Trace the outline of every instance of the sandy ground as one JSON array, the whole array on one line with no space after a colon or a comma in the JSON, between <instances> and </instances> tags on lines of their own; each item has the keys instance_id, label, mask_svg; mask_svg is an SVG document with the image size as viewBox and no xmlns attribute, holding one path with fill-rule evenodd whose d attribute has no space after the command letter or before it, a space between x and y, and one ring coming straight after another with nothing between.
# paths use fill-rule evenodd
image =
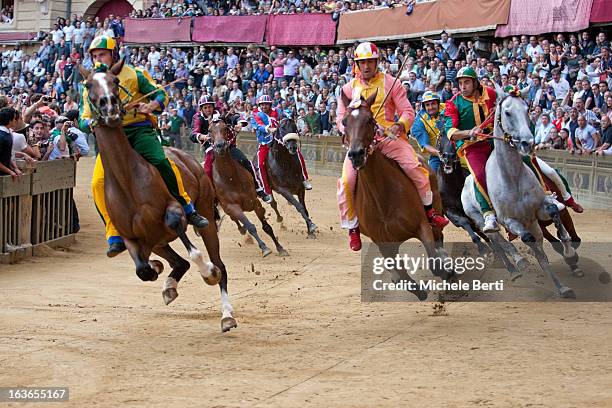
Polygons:
<instances>
[{"instance_id":1,"label":"sandy ground","mask_svg":"<svg viewBox=\"0 0 612 408\"><path fill-rule=\"evenodd\" d=\"M222 226L222 256L229 272L229 287L239 327L224 335L220 331L220 298L217 288L205 285L194 267L179 284L179 298L169 306L162 304L161 280L145 283L138 280L128 254L107 260L102 225L94 209L89 188L93 160L84 158L79 166L76 199L81 215L81 231L75 246L17 264L0 266L0 386L70 386L70 402L60 406L142 407L343 406L365 407L384 406L458 407L477 406L523 407L612 407L612 306L606 303L448 303L445 316L433 316L433 303L362 303L360 299L360 256L348 250L345 234L338 228L334 178L316 176L307 201L320 231L318 240L306 240L302 220L281 203L288 230L272 223L292 257L283 259L274 254L263 260L256 245L247 245L231 223ZM584 241L607 239L611 241L612 213L590 211L575 218ZM453 227L447 235L451 239L463 239ZM185 250L175 243L174 248L184 255Z\"/></svg>"}]
</instances>

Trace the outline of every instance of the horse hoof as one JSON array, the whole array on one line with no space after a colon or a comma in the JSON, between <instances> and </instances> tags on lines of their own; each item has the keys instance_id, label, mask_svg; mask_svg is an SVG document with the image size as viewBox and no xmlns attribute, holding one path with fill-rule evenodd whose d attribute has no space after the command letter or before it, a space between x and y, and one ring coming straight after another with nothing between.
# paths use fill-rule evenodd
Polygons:
<instances>
[{"instance_id":1,"label":"horse hoof","mask_svg":"<svg viewBox=\"0 0 612 408\"><path fill-rule=\"evenodd\" d=\"M151 260L150 259L149 264L154 271L159 275L162 274L163 270L164 270L164 266L162 262L158 260Z\"/></svg>"},{"instance_id":2,"label":"horse hoof","mask_svg":"<svg viewBox=\"0 0 612 408\"><path fill-rule=\"evenodd\" d=\"M424 301L426 300L428 296L428 292L423 290L420 290L412 292L420 301Z\"/></svg>"},{"instance_id":3,"label":"horse hoof","mask_svg":"<svg viewBox=\"0 0 612 408\"><path fill-rule=\"evenodd\" d=\"M202 275L202 277L206 284L213 286L219 284L219 283L221 279L222 272L221 271L218 267L211 263L209 263L209 265L210 275L206 276Z\"/></svg>"},{"instance_id":4,"label":"horse hoof","mask_svg":"<svg viewBox=\"0 0 612 408\"><path fill-rule=\"evenodd\" d=\"M237 324L236 320L232 317L223 317L221 321L221 326L222 332L227 332L231 330L232 328L236 328Z\"/></svg>"},{"instance_id":5,"label":"horse hoof","mask_svg":"<svg viewBox=\"0 0 612 408\"><path fill-rule=\"evenodd\" d=\"M281 248L278 252L279 256L284 257L289 257L290 255L286 250Z\"/></svg>"},{"instance_id":6,"label":"horse hoof","mask_svg":"<svg viewBox=\"0 0 612 408\"><path fill-rule=\"evenodd\" d=\"M518 270L521 271L526 270L529 266L530 265L528 260L524 258L521 258L516 264Z\"/></svg>"},{"instance_id":7,"label":"horse hoof","mask_svg":"<svg viewBox=\"0 0 612 408\"><path fill-rule=\"evenodd\" d=\"M576 268L571 271L573 277L584 277L584 273L581 268L576 267Z\"/></svg>"},{"instance_id":8,"label":"horse hoof","mask_svg":"<svg viewBox=\"0 0 612 408\"><path fill-rule=\"evenodd\" d=\"M515 273L511 273L510 278L512 282L513 282L522 277L524 275L520 272L513 272Z\"/></svg>"},{"instance_id":9,"label":"horse hoof","mask_svg":"<svg viewBox=\"0 0 612 408\"><path fill-rule=\"evenodd\" d=\"M266 248L262 249L262 257L264 257L264 258L271 254L272 252L269 248Z\"/></svg>"},{"instance_id":10,"label":"horse hoof","mask_svg":"<svg viewBox=\"0 0 612 408\"><path fill-rule=\"evenodd\" d=\"M571 288L567 287L562 287L559 292L562 298L571 299L575 299L576 297L575 293Z\"/></svg>"},{"instance_id":11,"label":"horse hoof","mask_svg":"<svg viewBox=\"0 0 612 408\"><path fill-rule=\"evenodd\" d=\"M176 289L174 288L168 288L164 290L163 290L162 294L165 304L165 305L169 305L172 302L178 297L178 293Z\"/></svg>"},{"instance_id":12,"label":"horse hoof","mask_svg":"<svg viewBox=\"0 0 612 408\"><path fill-rule=\"evenodd\" d=\"M313 232L309 232L307 236L307 239L315 239L317 238L315 233Z\"/></svg>"},{"instance_id":13,"label":"horse hoof","mask_svg":"<svg viewBox=\"0 0 612 408\"><path fill-rule=\"evenodd\" d=\"M136 271L137 276L143 281L153 281L157 280L158 276L158 275L154 269L151 266L147 265L146 266Z\"/></svg>"}]
</instances>

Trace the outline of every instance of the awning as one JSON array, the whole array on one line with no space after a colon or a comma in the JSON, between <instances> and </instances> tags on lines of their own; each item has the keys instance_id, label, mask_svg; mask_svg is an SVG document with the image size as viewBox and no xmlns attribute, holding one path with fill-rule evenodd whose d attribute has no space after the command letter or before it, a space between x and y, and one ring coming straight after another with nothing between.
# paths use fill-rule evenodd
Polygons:
<instances>
[{"instance_id":1,"label":"awning","mask_svg":"<svg viewBox=\"0 0 612 408\"><path fill-rule=\"evenodd\" d=\"M197 42L213 42L236 43L255 43L259 44L263 43L264 36L268 16L205 16L195 18L192 39Z\"/></svg>"},{"instance_id":2,"label":"awning","mask_svg":"<svg viewBox=\"0 0 612 408\"><path fill-rule=\"evenodd\" d=\"M449 33L475 32L488 30L496 28L497 24L507 24L511 0L436 0L438 1L415 4L412 15L405 15L406 7L383 8L372 10L366 10L346 13L341 15L338 30L338 43L349 43L366 40L375 41L385 41L438 34L443 30Z\"/></svg>"},{"instance_id":3,"label":"awning","mask_svg":"<svg viewBox=\"0 0 612 408\"><path fill-rule=\"evenodd\" d=\"M191 36L190 32L191 26L191 16L184 18L146 19L124 19L125 37L125 41L129 43L152 44L175 42L187 42L191 41Z\"/></svg>"},{"instance_id":4,"label":"awning","mask_svg":"<svg viewBox=\"0 0 612 408\"><path fill-rule=\"evenodd\" d=\"M496 29L496 37L504 37L516 35L536 35L555 32L574 32L588 28L593 0L575 0L571 1L561 0L512 0L508 24L501 25Z\"/></svg>"},{"instance_id":5,"label":"awning","mask_svg":"<svg viewBox=\"0 0 612 408\"><path fill-rule=\"evenodd\" d=\"M332 21L331 14L295 14L293 15L273 15L269 17L266 34L266 43L273 45L288 45L295 46L318 45L322 46L335 44L336 32L336 22Z\"/></svg>"}]
</instances>

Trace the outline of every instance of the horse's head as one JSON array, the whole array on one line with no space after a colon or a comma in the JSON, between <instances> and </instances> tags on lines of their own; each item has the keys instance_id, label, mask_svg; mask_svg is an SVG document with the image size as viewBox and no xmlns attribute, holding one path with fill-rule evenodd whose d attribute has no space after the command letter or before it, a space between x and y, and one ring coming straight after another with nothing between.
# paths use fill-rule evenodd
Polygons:
<instances>
[{"instance_id":1,"label":"horse's head","mask_svg":"<svg viewBox=\"0 0 612 408\"><path fill-rule=\"evenodd\" d=\"M85 78L85 86L88 91L88 100L84 103L89 103L95 120L101 124L110 127L121 127L124 110L119 94L119 80L117 76L123 67L124 61L120 60L110 68L103 66L90 72L81 66L79 67L81 75Z\"/></svg>"},{"instance_id":2,"label":"horse's head","mask_svg":"<svg viewBox=\"0 0 612 408\"><path fill-rule=\"evenodd\" d=\"M443 166L443 170L447 175L453 172L459 160L457 153L456 148L452 141L447 138L446 132L442 129L440 132L438 150L440 153L440 160Z\"/></svg>"},{"instance_id":3,"label":"horse's head","mask_svg":"<svg viewBox=\"0 0 612 408\"><path fill-rule=\"evenodd\" d=\"M219 155L224 155L228 150L235 137L235 133L231 125L226 122L226 118L218 114L214 114L211 123L209 130L211 139L215 153Z\"/></svg>"},{"instance_id":4,"label":"horse's head","mask_svg":"<svg viewBox=\"0 0 612 408\"><path fill-rule=\"evenodd\" d=\"M298 148L299 138L298 129L295 120L292 118L283 118L280 122L279 127L280 137L282 138L283 142L289 153L293 155L297 154Z\"/></svg>"},{"instance_id":5,"label":"horse's head","mask_svg":"<svg viewBox=\"0 0 612 408\"><path fill-rule=\"evenodd\" d=\"M534 137L529 127L528 106L526 102L521 98L521 94L517 89L508 94L501 87L496 84L497 102L495 124L495 128L496 136L500 136L508 139L511 146L515 146L521 155L527 155L532 151L534 144Z\"/></svg>"},{"instance_id":6,"label":"horse's head","mask_svg":"<svg viewBox=\"0 0 612 408\"><path fill-rule=\"evenodd\" d=\"M347 108L346 113L342 121L344 128L344 133L349 145L348 156L354 168L358 170L362 168L366 165L367 157L374 140L377 125L370 108L376 99L377 91L365 100L362 96L354 96L352 100L347 97L343 92L341 92L342 100Z\"/></svg>"}]
</instances>

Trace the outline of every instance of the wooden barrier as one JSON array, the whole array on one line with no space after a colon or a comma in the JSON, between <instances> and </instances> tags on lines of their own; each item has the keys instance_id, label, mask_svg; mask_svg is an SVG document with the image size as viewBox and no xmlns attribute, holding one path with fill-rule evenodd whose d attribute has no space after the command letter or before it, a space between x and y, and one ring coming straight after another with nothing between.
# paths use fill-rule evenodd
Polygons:
<instances>
[{"instance_id":1,"label":"wooden barrier","mask_svg":"<svg viewBox=\"0 0 612 408\"><path fill-rule=\"evenodd\" d=\"M611 157L578 156L572 155L565 151L547 150L538 151L538 155L553 167L558 169L567 179L571 189L577 199L585 208L596 209L612 209L612 161ZM340 177L346 151L342 146L339 137L327 136L322 136L318 138L302 138L302 151L310 173ZM257 148L257 142L253 133L242 132L238 138L238 144L248 157L252 158Z\"/></svg>"},{"instance_id":2,"label":"wooden barrier","mask_svg":"<svg viewBox=\"0 0 612 408\"><path fill-rule=\"evenodd\" d=\"M75 239L72 229L73 203L73 190L76 178L76 163L72 160L56 160L45 162L38 162L33 169L28 169L24 175L16 181L12 180L10 176L0 176L0 263L12 263L20 259L34 255L42 245L55 246L71 244Z\"/></svg>"}]
</instances>

